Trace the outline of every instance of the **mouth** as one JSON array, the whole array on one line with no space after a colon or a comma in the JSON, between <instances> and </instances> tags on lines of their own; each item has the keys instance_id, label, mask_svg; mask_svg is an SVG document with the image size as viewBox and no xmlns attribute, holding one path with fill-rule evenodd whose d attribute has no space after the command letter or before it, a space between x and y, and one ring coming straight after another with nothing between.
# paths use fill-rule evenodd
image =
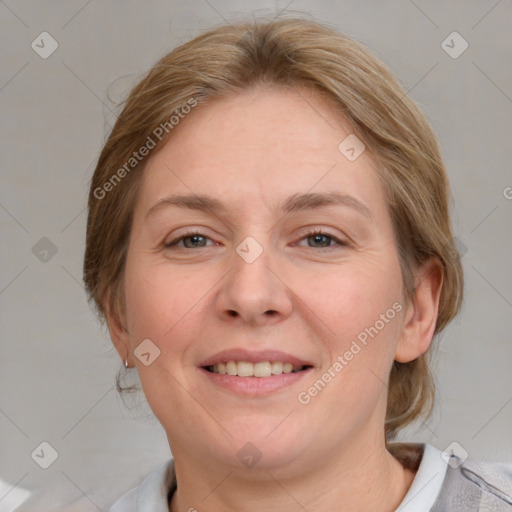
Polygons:
<instances>
[{"instance_id":1,"label":"mouth","mask_svg":"<svg viewBox=\"0 0 512 512\"><path fill-rule=\"evenodd\" d=\"M198 366L204 376L215 386L243 396L267 396L271 393L296 385L314 370L314 366L311 362L277 350L249 351L245 349L233 349L220 352L200 362Z\"/></svg>"},{"instance_id":2,"label":"mouth","mask_svg":"<svg viewBox=\"0 0 512 512\"><path fill-rule=\"evenodd\" d=\"M211 373L223 375L228 375L242 377L251 377L266 378L278 375L302 372L313 367L310 365L295 365L290 362L276 361L262 361L254 363L247 361L237 361L232 360L225 362L220 362L213 365L204 366L203 368Z\"/></svg>"}]
</instances>

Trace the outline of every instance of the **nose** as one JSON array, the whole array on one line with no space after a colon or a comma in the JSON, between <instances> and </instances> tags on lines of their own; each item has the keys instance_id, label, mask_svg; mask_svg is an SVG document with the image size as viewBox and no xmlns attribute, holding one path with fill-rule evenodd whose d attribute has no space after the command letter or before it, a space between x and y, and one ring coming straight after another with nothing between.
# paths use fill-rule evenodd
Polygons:
<instances>
[{"instance_id":1,"label":"nose","mask_svg":"<svg viewBox=\"0 0 512 512\"><path fill-rule=\"evenodd\" d=\"M254 326L271 324L279 322L290 315L292 310L292 293L286 282L282 266L278 265L277 258L272 258L269 250L265 249L254 259L245 257L243 251L244 247L242 243L238 251L233 254L233 268L223 281L217 299L216 307L218 315L224 320L237 321L241 323Z\"/></svg>"}]
</instances>

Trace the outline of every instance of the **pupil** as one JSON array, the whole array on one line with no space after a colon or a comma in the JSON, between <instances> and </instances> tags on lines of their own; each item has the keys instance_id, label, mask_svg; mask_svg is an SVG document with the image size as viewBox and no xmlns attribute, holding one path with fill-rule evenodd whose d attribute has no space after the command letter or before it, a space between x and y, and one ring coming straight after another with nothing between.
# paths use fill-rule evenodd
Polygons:
<instances>
[{"instance_id":1,"label":"pupil","mask_svg":"<svg viewBox=\"0 0 512 512\"><path fill-rule=\"evenodd\" d=\"M193 235L187 238L192 241L192 246L196 246L195 242L199 241L197 240L204 237L200 236L202 235Z\"/></svg>"},{"instance_id":2,"label":"pupil","mask_svg":"<svg viewBox=\"0 0 512 512\"><path fill-rule=\"evenodd\" d=\"M328 237L325 235L314 235L315 243L321 243L321 242L322 237L325 241ZM328 246L328 242L327 240L327 244ZM325 243L322 245L326 245Z\"/></svg>"}]
</instances>

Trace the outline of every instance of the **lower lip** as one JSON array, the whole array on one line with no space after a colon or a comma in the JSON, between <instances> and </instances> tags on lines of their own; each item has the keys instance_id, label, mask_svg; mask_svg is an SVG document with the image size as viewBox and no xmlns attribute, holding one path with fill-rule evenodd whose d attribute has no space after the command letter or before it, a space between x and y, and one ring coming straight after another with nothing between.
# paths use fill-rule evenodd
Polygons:
<instances>
[{"instance_id":1,"label":"lower lip","mask_svg":"<svg viewBox=\"0 0 512 512\"><path fill-rule=\"evenodd\" d=\"M313 368L309 368L303 371L285 374L275 375L267 377L242 377L225 374L212 373L203 368L199 368L214 384L223 388L241 395L250 396L257 396L266 395L292 385L298 382L306 376L310 374Z\"/></svg>"}]
</instances>

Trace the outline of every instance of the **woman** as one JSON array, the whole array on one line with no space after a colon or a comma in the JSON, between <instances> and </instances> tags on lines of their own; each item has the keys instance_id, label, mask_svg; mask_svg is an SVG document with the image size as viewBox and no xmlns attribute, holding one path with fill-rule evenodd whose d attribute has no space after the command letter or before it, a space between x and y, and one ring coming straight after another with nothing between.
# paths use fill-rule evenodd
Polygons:
<instances>
[{"instance_id":1,"label":"woman","mask_svg":"<svg viewBox=\"0 0 512 512\"><path fill-rule=\"evenodd\" d=\"M325 26L307 20L291 19L267 22L250 22L218 27L177 48L158 62L132 91L102 151L91 183L84 274L87 289L126 367L136 367L149 404L165 430L173 458L114 504L111 511L345 510L403 511L480 510L511 510L510 474L499 473L496 468L463 460L429 445L391 442L402 427L432 410L433 384L428 365L431 341L455 316L462 301L463 279L459 256L454 245L448 210L449 188L436 140L425 118L383 64L361 46Z\"/></svg>"}]
</instances>

